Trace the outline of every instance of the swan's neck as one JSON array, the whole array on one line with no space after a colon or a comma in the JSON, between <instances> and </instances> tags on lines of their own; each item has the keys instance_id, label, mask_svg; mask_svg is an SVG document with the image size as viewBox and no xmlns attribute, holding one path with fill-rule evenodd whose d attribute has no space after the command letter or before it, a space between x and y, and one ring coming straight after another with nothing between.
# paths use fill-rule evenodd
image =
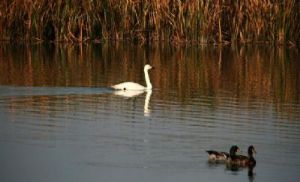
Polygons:
<instances>
[{"instance_id":1,"label":"swan's neck","mask_svg":"<svg viewBox=\"0 0 300 182\"><path fill-rule=\"evenodd\" d=\"M151 84L148 72L149 71L145 69L144 71L146 84L146 88L148 89L152 89L152 84Z\"/></svg>"}]
</instances>

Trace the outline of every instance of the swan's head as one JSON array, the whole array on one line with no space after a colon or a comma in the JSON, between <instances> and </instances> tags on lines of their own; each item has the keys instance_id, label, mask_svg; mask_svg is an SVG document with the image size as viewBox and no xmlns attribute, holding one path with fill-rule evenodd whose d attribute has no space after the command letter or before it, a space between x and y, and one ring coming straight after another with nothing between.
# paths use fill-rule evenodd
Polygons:
<instances>
[{"instance_id":1,"label":"swan's head","mask_svg":"<svg viewBox=\"0 0 300 182\"><path fill-rule=\"evenodd\" d=\"M144 70L146 70L153 69L151 68L153 67L148 64L147 63L144 67Z\"/></svg>"}]
</instances>

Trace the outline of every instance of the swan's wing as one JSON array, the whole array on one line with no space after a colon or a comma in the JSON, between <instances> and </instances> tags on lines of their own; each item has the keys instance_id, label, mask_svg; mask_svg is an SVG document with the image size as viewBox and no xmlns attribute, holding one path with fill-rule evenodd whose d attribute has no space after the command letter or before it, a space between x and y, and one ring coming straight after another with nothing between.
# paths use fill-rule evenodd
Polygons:
<instances>
[{"instance_id":1,"label":"swan's wing","mask_svg":"<svg viewBox=\"0 0 300 182\"><path fill-rule=\"evenodd\" d=\"M143 86L137 83L131 82L126 82L122 83L112 86L112 88L119 90L143 90L147 89Z\"/></svg>"}]
</instances>

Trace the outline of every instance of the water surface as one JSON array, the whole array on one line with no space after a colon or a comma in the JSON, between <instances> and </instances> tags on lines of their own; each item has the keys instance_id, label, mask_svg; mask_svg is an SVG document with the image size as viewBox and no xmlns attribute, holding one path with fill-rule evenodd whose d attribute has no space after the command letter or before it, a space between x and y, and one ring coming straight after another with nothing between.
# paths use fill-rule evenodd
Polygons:
<instances>
[{"instance_id":1,"label":"water surface","mask_svg":"<svg viewBox=\"0 0 300 182\"><path fill-rule=\"evenodd\" d=\"M109 45L96 44L78 46L62 45L21 45L1 44L0 49L0 176L3 181L139 181L204 181L298 181L300 165L300 72L299 53L294 49L270 48L261 46L236 48L201 47L191 46L184 47L124 45L126 44ZM249 177L247 169L230 170L225 165L208 164L206 150L213 149L227 151L232 144L237 144L245 154L248 145L255 145L257 152L257 166L253 169L254 175ZM152 92L118 92L108 89L110 85L129 80L145 84L142 69L147 62L156 67L149 73L154 87Z\"/></svg>"}]
</instances>

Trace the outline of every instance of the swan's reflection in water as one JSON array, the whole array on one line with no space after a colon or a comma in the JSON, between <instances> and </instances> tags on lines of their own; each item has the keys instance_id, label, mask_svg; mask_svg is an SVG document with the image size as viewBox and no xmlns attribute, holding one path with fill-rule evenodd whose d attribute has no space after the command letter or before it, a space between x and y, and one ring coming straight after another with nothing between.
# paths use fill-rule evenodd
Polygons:
<instances>
[{"instance_id":1,"label":"swan's reflection in water","mask_svg":"<svg viewBox=\"0 0 300 182\"><path fill-rule=\"evenodd\" d=\"M144 106L144 116L145 116L149 117L151 112L151 110L149 108L149 102L151 97L152 91L153 90L150 90L146 91L146 94Z\"/></svg>"},{"instance_id":2,"label":"swan's reflection in water","mask_svg":"<svg viewBox=\"0 0 300 182\"><path fill-rule=\"evenodd\" d=\"M143 93L145 92L143 91L127 90L118 90L114 92L113 93L113 94L127 98L135 97L142 94Z\"/></svg>"},{"instance_id":3,"label":"swan's reflection in water","mask_svg":"<svg viewBox=\"0 0 300 182\"><path fill-rule=\"evenodd\" d=\"M120 90L113 92L113 94L127 98L137 97L138 96L144 93L145 91L146 93L144 107L144 116L149 117L151 113L151 110L149 108L149 104L152 92L152 90L139 91L131 90Z\"/></svg>"}]
</instances>

